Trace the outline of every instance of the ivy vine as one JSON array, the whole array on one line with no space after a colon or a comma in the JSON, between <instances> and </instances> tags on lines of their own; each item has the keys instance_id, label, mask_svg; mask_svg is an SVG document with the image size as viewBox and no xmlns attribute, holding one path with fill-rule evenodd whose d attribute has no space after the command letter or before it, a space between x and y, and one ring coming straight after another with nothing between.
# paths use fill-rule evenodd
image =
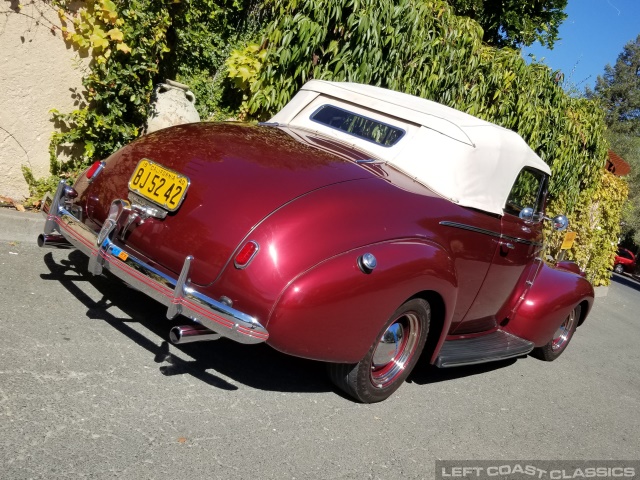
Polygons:
<instances>
[{"instance_id":1,"label":"ivy vine","mask_svg":"<svg viewBox=\"0 0 640 480\"><path fill-rule=\"evenodd\" d=\"M65 40L81 54L91 56L90 72L84 78L85 96L78 108L70 112L52 111L53 117L59 127L50 144L51 172L55 175L80 169L95 160L104 158L139 136L149 114L149 106L155 85L169 78L188 84L200 101L196 106L202 118L225 117L231 114L230 107L240 103L233 98L242 96L239 92L229 91L230 82L224 73L224 61L232 47L255 29L259 12L251 0L192 0L185 2L170 0L87 0L83 8L75 10L73 0L58 0L53 3L58 7ZM59 160L64 152L67 162Z\"/></svg>"}]
</instances>

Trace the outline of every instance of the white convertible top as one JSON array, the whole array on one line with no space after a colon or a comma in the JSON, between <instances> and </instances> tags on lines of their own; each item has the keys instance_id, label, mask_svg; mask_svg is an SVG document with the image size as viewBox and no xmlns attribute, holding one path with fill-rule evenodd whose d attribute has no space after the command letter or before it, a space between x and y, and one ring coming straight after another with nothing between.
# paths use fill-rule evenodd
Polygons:
<instances>
[{"instance_id":1,"label":"white convertible top","mask_svg":"<svg viewBox=\"0 0 640 480\"><path fill-rule=\"evenodd\" d=\"M536 154L519 135L512 131L435 102L410 95L377 87L353 83L312 80L306 83L291 101L269 121L313 131L349 144L371 155L373 159L386 162L443 196L459 204L502 215L509 192L518 174L523 168L528 167L550 174L550 168ZM394 146L384 146L317 122L309 117L324 105L332 105L402 129L406 132Z\"/></svg>"}]
</instances>

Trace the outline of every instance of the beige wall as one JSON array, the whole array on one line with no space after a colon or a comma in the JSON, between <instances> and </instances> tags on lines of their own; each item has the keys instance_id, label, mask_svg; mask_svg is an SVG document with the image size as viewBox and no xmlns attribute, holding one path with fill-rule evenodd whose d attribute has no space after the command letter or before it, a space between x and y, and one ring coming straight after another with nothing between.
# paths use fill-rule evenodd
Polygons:
<instances>
[{"instance_id":1,"label":"beige wall","mask_svg":"<svg viewBox=\"0 0 640 480\"><path fill-rule=\"evenodd\" d=\"M28 188L21 171L21 165L29 166L37 178L49 175L49 161L48 146L53 127L49 110L55 108L63 112L72 110L74 106L71 89L81 87L81 72L75 66L76 54L66 47L59 31L53 36L48 21L60 25L55 11L39 0L33 2L22 0L25 5L19 13L12 10L19 2L2 0L0 4L0 196L7 196L19 200L28 195Z\"/></svg>"}]
</instances>

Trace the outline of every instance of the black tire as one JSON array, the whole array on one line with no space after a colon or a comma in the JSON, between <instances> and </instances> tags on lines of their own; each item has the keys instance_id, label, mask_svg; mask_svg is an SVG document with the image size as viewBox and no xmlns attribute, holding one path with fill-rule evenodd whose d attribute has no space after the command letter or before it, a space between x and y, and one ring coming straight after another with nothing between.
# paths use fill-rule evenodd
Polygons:
<instances>
[{"instance_id":1,"label":"black tire","mask_svg":"<svg viewBox=\"0 0 640 480\"><path fill-rule=\"evenodd\" d=\"M363 359L357 364L327 364L330 378L335 385L356 399L364 403L375 403L386 399L402 385L416 364L424 347L428 335L431 313L429 303L421 298L408 301L398 308L386 323Z\"/></svg>"},{"instance_id":2,"label":"black tire","mask_svg":"<svg viewBox=\"0 0 640 480\"><path fill-rule=\"evenodd\" d=\"M622 264L616 264L614 268L614 272L618 274L623 274L624 272L624 268Z\"/></svg>"},{"instance_id":3,"label":"black tire","mask_svg":"<svg viewBox=\"0 0 640 480\"><path fill-rule=\"evenodd\" d=\"M580 320L581 306L577 305L570 313L556 331L553 338L544 346L535 348L530 355L544 361L552 361L558 358L565 350L574 334Z\"/></svg>"}]
</instances>

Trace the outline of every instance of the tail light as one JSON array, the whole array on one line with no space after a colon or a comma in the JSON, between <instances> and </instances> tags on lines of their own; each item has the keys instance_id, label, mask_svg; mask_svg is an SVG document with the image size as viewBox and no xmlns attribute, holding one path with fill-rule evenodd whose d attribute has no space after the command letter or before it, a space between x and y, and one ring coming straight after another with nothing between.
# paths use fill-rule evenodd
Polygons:
<instances>
[{"instance_id":1,"label":"tail light","mask_svg":"<svg viewBox=\"0 0 640 480\"><path fill-rule=\"evenodd\" d=\"M250 241L245 244L241 249L236 256L234 260L234 264L236 268L241 269L245 269L255 256L259 250L259 245L254 241Z\"/></svg>"},{"instance_id":2,"label":"tail light","mask_svg":"<svg viewBox=\"0 0 640 480\"><path fill-rule=\"evenodd\" d=\"M101 161L97 161L92 164L92 165L86 172L86 174L85 174L87 178L90 182L94 180L101 172L105 166L105 162Z\"/></svg>"}]
</instances>

